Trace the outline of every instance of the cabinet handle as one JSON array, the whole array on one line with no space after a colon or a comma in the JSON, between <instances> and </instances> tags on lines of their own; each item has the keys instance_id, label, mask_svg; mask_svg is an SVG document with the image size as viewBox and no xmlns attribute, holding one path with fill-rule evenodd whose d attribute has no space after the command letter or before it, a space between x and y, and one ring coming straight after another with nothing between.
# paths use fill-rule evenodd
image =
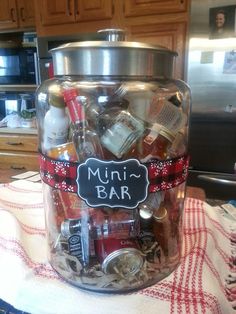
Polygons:
<instances>
[{"instance_id":1,"label":"cabinet handle","mask_svg":"<svg viewBox=\"0 0 236 314\"><path fill-rule=\"evenodd\" d=\"M24 13L24 9L22 6L20 9L20 17L23 22L25 21Z\"/></svg>"},{"instance_id":2,"label":"cabinet handle","mask_svg":"<svg viewBox=\"0 0 236 314\"><path fill-rule=\"evenodd\" d=\"M11 18L13 22L16 22L15 11L15 9L13 8L11 8L10 11Z\"/></svg>"},{"instance_id":3,"label":"cabinet handle","mask_svg":"<svg viewBox=\"0 0 236 314\"><path fill-rule=\"evenodd\" d=\"M74 7L75 15L79 15L79 9L78 4L78 0L75 0L74 3Z\"/></svg>"},{"instance_id":4,"label":"cabinet handle","mask_svg":"<svg viewBox=\"0 0 236 314\"><path fill-rule=\"evenodd\" d=\"M6 142L7 145L18 146L23 145L23 143L21 142L11 142L10 141Z\"/></svg>"},{"instance_id":5,"label":"cabinet handle","mask_svg":"<svg viewBox=\"0 0 236 314\"><path fill-rule=\"evenodd\" d=\"M25 170L26 169L23 165L22 167L18 166L12 166L9 168L16 170Z\"/></svg>"},{"instance_id":6,"label":"cabinet handle","mask_svg":"<svg viewBox=\"0 0 236 314\"><path fill-rule=\"evenodd\" d=\"M112 0L111 8L112 12L112 16L114 16L115 10L115 6L113 1ZM123 13L124 11L124 2L123 4Z\"/></svg>"},{"instance_id":7,"label":"cabinet handle","mask_svg":"<svg viewBox=\"0 0 236 314\"><path fill-rule=\"evenodd\" d=\"M71 0L67 0L67 14L71 16L72 15L71 6Z\"/></svg>"},{"instance_id":8,"label":"cabinet handle","mask_svg":"<svg viewBox=\"0 0 236 314\"><path fill-rule=\"evenodd\" d=\"M236 177L235 175L223 176L217 176L203 175L198 175L198 178L205 181L210 182L226 185L236 186Z\"/></svg>"}]
</instances>

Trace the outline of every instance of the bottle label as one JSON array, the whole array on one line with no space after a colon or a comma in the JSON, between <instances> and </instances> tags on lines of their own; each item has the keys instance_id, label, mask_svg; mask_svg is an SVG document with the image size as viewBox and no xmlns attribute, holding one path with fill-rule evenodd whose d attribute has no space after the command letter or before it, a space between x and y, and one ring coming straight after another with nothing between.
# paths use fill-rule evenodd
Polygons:
<instances>
[{"instance_id":1,"label":"bottle label","mask_svg":"<svg viewBox=\"0 0 236 314\"><path fill-rule=\"evenodd\" d=\"M68 128L59 130L61 129L56 130L46 129L44 135L44 140L42 144L44 150L48 150L59 145L66 143L68 135Z\"/></svg>"},{"instance_id":2,"label":"bottle label","mask_svg":"<svg viewBox=\"0 0 236 314\"><path fill-rule=\"evenodd\" d=\"M86 156L87 158L92 157L96 155L96 147L94 147L93 143L92 143L88 141L81 141L81 143L79 143L77 150L79 152L83 152L83 156Z\"/></svg>"},{"instance_id":3,"label":"bottle label","mask_svg":"<svg viewBox=\"0 0 236 314\"><path fill-rule=\"evenodd\" d=\"M83 253L82 244L81 235L77 234L73 234L75 235L70 236L68 240L68 246L69 254L73 256L75 256L81 261L83 261Z\"/></svg>"},{"instance_id":4,"label":"bottle label","mask_svg":"<svg viewBox=\"0 0 236 314\"><path fill-rule=\"evenodd\" d=\"M121 158L130 148L135 141L142 135L144 131L144 127L142 123L130 115L122 111L115 120L115 123L109 128L106 131L101 138L101 142L104 147L114 154L117 158Z\"/></svg>"},{"instance_id":5,"label":"bottle label","mask_svg":"<svg viewBox=\"0 0 236 314\"><path fill-rule=\"evenodd\" d=\"M54 147L58 145L63 144L66 142L68 133L67 131L66 133L62 134L64 133L52 134L51 137L49 136L46 137L46 141L45 141L48 145L50 147ZM47 146L46 143L45 146Z\"/></svg>"},{"instance_id":6,"label":"bottle label","mask_svg":"<svg viewBox=\"0 0 236 314\"><path fill-rule=\"evenodd\" d=\"M40 172L42 181L50 186L63 191L76 193L89 204L95 207L101 204L113 207L133 208L146 199L148 193L152 193L171 189L181 184L186 181L188 173L189 156L187 155L171 159L163 160L154 159L144 164L135 159L130 159L123 161L104 161L93 158L89 158L83 163L64 161L52 159L46 155L40 154Z\"/></svg>"}]
</instances>

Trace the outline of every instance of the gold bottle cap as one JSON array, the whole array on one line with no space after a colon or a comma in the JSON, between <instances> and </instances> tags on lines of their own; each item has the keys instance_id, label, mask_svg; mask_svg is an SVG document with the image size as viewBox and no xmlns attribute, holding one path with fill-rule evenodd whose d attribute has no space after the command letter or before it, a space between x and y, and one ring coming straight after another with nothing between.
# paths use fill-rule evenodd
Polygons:
<instances>
[{"instance_id":1,"label":"gold bottle cap","mask_svg":"<svg viewBox=\"0 0 236 314\"><path fill-rule=\"evenodd\" d=\"M152 131L156 132L156 133L161 135L167 139L172 143L173 142L175 138L175 134L169 130L164 126L160 124L156 123L154 123L151 128Z\"/></svg>"},{"instance_id":2,"label":"gold bottle cap","mask_svg":"<svg viewBox=\"0 0 236 314\"><path fill-rule=\"evenodd\" d=\"M160 131L159 132L160 136L161 135L167 139L172 143L173 142L175 138L175 134L167 129L168 128L162 127Z\"/></svg>"},{"instance_id":3,"label":"gold bottle cap","mask_svg":"<svg viewBox=\"0 0 236 314\"><path fill-rule=\"evenodd\" d=\"M165 207L161 206L157 209L159 210L154 211L153 218L154 216L154 219L158 221L159 220L160 220L164 219L167 215L167 209Z\"/></svg>"},{"instance_id":4,"label":"gold bottle cap","mask_svg":"<svg viewBox=\"0 0 236 314\"><path fill-rule=\"evenodd\" d=\"M62 108L66 107L65 106L64 98L60 86L56 85L51 85L48 90L49 96L49 104L55 107Z\"/></svg>"}]
</instances>

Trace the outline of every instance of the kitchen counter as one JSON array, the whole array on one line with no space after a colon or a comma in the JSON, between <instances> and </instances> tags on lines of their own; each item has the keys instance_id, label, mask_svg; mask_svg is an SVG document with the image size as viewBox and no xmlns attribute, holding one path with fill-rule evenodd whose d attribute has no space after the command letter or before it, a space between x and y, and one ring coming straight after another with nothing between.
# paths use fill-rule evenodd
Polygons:
<instances>
[{"instance_id":1,"label":"kitchen counter","mask_svg":"<svg viewBox=\"0 0 236 314\"><path fill-rule=\"evenodd\" d=\"M19 134L32 134L37 135L37 128L25 128L21 127L17 128L1 127L0 129L0 133L4 133Z\"/></svg>"}]
</instances>

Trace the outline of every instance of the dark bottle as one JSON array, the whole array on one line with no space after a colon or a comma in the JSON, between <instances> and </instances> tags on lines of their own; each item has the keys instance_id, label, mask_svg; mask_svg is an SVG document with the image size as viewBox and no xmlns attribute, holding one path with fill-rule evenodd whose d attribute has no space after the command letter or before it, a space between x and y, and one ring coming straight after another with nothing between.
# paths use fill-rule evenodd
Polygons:
<instances>
[{"instance_id":1,"label":"dark bottle","mask_svg":"<svg viewBox=\"0 0 236 314\"><path fill-rule=\"evenodd\" d=\"M177 263L179 259L180 251L179 252L180 244L179 233L178 226L171 220L170 219L169 215L168 210L164 205L164 203L162 203L159 208L155 211L154 210L153 219L153 232L165 255L168 261L168 263L173 264Z\"/></svg>"},{"instance_id":2,"label":"dark bottle","mask_svg":"<svg viewBox=\"0 0 236 314\"><path fill-rule=\"evenodd\" d=\"M77 90L74 88L67 88L69 89L64 89L63 93L65 102L68 108L69 114L71 119L73 131L72 132L72 141L75 147L79 162L84 161L88 158L93 157L103 158L103 151L97 134L95 131L91 130L85 118L85 109Z\"/></svg>"}]
</instances>

